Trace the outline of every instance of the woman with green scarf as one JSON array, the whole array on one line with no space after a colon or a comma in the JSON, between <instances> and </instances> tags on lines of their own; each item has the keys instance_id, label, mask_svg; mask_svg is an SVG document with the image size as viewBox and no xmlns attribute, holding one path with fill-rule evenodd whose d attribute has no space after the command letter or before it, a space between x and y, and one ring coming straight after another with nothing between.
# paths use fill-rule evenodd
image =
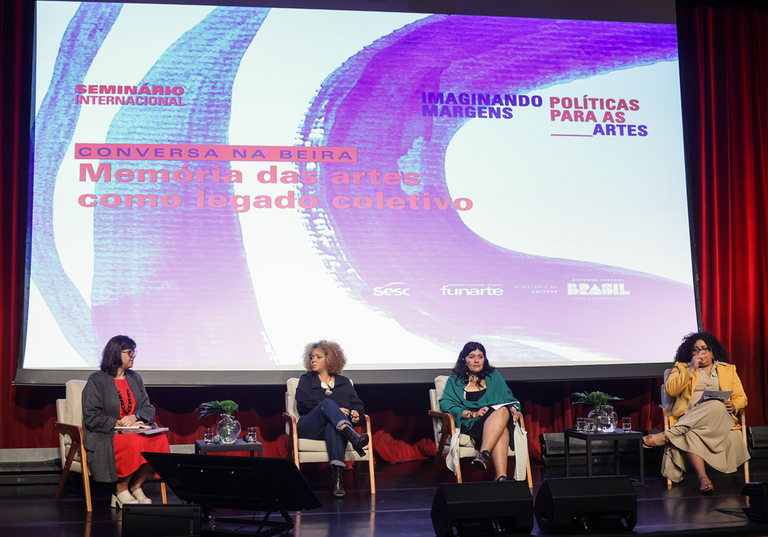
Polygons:
<instances>
[{"instance_id":1,"label":"woman with green scarf","mask_svg":"<svg viewBox=\"0 0 768 537\"><path fill-rule=\"evenodd\" d=\"M510 442L509 424L516 422L519 418L520 403L514 396L499 372L489 364L484 346L477 342L469 342L463 348L448 380L440 404L440 409L453 415L456 426L462 433L469 435L479 452L472 464L479 469L486 470L490 459L493 459L497 481L506 480L508 453Z\"/></svg>"}]
</instances>

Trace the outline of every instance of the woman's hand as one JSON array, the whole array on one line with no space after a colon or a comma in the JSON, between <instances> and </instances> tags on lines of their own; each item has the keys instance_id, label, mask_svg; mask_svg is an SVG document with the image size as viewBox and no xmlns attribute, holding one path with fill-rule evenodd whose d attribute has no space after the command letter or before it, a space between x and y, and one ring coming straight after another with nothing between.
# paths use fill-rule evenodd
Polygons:
<instances>
[{"instance_id":1,"label":"woman's hand","mask_svg":"<svg viewBox=\"0 0 768 537\"><path fill-rule=\"evenodd\" d=\"M514 424L517 422L520 416L520 414L514 406L508 406Z\"/></svg>"},{"instance_id":2,"label":"woman's hand","mask_svg":"<svg viewBox=\"0 0 768 537\"><path fill-rule=\"evenodd\" d=\"M359 415L358 411L354 410L351 410L349 414L350 420L353 424L358 423L360 419L360 415Z\"/></svg>"},{"instance_id":3,"label":"woman's hand","mask_svg":"<svg viewBox=\"0 0 768 537\"><path fill-rule=\"evenodd\" d=\"M735 414L736 410L736 408L733 402L729 400L727 400L723 402L725 406L727 411L731 414Z\"/></svg>"},{"instance_id":4,"label":"woman's hand","mask_svg":"<svg viewBox=\"0 0 768 537\"><path fill-rule=\"evenodd\" d=\"M690 374L692 375L695 373L699 366L700 360L700 354L698 354L693 356L689 365L688 369Z\"/></svg>"},{"instance_id":5,"label":"woman's hand","mask_svg":"<svg viewBox=\"0 0 768 537\"><path fill-rule=\"evenodd\" d=\"M132 414L126 416L118 421L117 424L118 427L130 427L142 423L135 415L136 414Z\"/></svg>"},{"instance_id":6,"label":"woman's hand","mask_svg":"<svg viewBox=\"0 0 768 537\"><path fill-rule=\"evenodd\" d=\"M481 417L487 413L489 409L489 407L485 406L473 413L473 417Z\"/></svg>"}]
</instances>

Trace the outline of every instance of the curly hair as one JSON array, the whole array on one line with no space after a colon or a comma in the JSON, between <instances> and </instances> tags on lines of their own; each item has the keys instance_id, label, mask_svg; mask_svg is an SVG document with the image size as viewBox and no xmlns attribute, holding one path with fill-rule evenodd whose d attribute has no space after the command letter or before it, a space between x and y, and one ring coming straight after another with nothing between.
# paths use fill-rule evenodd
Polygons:
<instances>
[{"instance_id":1,"label":"curly hair","mask_svg":"<svg viewBox=\"0 0 768 537\"><path fill-rule=\"evenodd\" d=\"M116 376L118 369L123 364L121 355L123 350L136 350L136 342L129 337L122 335L118 335L111 338L105 346L102 352L102 359L100 365L100 370L114 377Z\"/></svg>"},{"instance_id":2,"label":"curly hair","mask_svg":"<svg viewBox=\"0 0 768 537\"><path fill-rule=\"evenodd\" d=\"M321 339L320 341L307 344L304 350L304 366L307 371L311 371L311 355L312 351L319 348L326 355L326 367L329 374L333 375L341 373L347 362L344 352L338 343Z\"/></svg>"},{"instance_id":3,"label":"curly hair","mask_svg":"<svg viewBox=\"0 0 768 537\"><path fill-rule=\"evenodd\" d=\"M692 349L697 340L703 340L713 353L713 361L729 363L729 354L720 341L713 335L707 332L694 332L685 336L682 341L676 352L674 361L687 363L691 361L692 357Z\"/></svg>"},{"instance_id":4,"label":"curly hair","mask_svg":"<svg viewBox=\"0 0 768 537\"><path fill-rule=\"evenodd\" d=\"M483 369L477 374L478 380L482 380L496 369L490 365L485 348L480 342L467 342L459 354L456 364L451 372L466 384L469 380L469 371L466 362L466 358L472 351L479 350L483 353L484 359Z\"/></svg>"}]
</instances>

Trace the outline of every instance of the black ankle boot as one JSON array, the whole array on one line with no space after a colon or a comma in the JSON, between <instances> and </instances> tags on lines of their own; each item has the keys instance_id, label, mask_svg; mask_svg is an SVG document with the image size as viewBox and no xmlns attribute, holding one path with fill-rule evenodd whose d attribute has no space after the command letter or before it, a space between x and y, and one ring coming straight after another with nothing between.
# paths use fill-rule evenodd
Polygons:
<instances>
[{"instance_id":1,"label":"black ankle boot","mask_svg":"<svg viewBox=\"0 0 768 537\"><path fill-rule=\"evenodd\" d=\"M333 493L334 497L339 498L343 498L345 494L343 479L343 473L344 469L340 466L335 465L331 465L332 470L333 486Z\"/></svg>"},{"instance_id":2,"label":"black ankle boot","mask_svg":"<svg viewBox=\"0 0 768 537\"><path fill-rule=\"evenodd\" d=\"M369 438L368 434L358 435L350 425L341 429L341 433L346 437L354 449L361 457L365 456L365 451L362 449L369 444Z\"/></svg>"}]
</instances>

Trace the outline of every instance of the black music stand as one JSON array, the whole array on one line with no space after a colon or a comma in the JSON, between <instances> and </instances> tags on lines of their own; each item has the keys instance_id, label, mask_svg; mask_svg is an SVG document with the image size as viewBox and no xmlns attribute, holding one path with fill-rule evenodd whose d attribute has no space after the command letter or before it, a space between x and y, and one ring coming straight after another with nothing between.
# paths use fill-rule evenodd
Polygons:
<instances>
[{"instance_id":1,"label":"black music stand","mask_svg":"<svg viewBox=\"0 0 768 537\"><path fill-rule=\"evenodd\" d=\"M219 518L218 522L229 522L244 525L257 525L258 529L254 535L264 537L281 533L293 529L295 523L286 511L298 511L319 508L321 504L292 460L279 458L253 458L143 452L142 454L155 471L183 502L199 504L204 516L210 516L211 530L215 530L215 520L212 514L216 507L257 512L266 512L262 520L232 519ZM284 521L269 521L269 516L274 512L280 512Z\"/></svg>"}]
</instances>

